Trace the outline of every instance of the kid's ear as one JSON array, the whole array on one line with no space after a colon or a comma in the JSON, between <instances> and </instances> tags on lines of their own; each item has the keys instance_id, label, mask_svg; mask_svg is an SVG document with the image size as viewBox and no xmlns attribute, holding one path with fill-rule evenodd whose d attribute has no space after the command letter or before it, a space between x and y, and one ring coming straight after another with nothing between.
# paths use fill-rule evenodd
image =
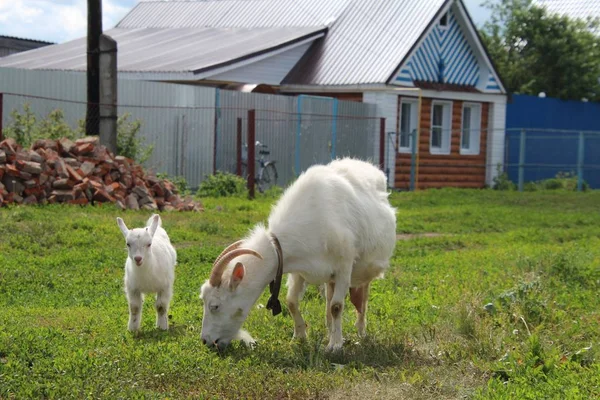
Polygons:
<instances>
[{"instance_id":1,"label":"kid's ear","mask_svg":"<svg viewBox=\"0 0 600 400\"><path fill-rule=\"evenodd\" d=\"M158 214L154 214L152 218L152 222L149 229L150 237L151 235L152 239L160 223L160 217Z\"/></svg>"},{"instance_id":2,"label":"kid's ear","mask_svg":"<svg viewBox=\"0 0 600 400\"><path fill-rule=\"evenodd\" d=\"M117 223L124 237L127 238L127 236L129 232L129 230L122 219L119 217L117 217Z\"/></svg>"},{"instance_id":3,"label":"kid's ear","mask_svg":"<svg viewBox=\"0 0 600 400\"><path fill-rule=\"evenodd\" d=\"M243 264L239 262L237 262L232 272L232 276L231 280L230 285L231 290L235 290L239 284L243 279L245 274L245 268Z\"/></svg>"}]
</instances>

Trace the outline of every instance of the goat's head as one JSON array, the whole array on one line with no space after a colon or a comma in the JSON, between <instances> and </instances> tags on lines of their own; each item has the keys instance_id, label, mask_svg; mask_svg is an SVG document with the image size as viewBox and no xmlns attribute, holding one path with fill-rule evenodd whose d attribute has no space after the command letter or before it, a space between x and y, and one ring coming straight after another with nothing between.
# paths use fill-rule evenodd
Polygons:
<instances>
[{"instance_id":1,"label":"goat's head","mask_svg":"<svg viewBox=\"0 0 600 400\"><path fill-rule=\"evenodd\" d=\"M139 267L141 266L151 251L152 240L157 229L160 224L160 217L157 213L151 217L151 221L150 225L144 228L136 228L129 230L121 218L117 218L118 225L126 241L128 251L128 255L132 262Z\"/></svg>"},{"instance_id":2,"label":"goat's head","mask_svg":"<svg viewBox=\"0 0 600 400\"><path fill-rule=\"evenodd\" d=\"M262 260L262 256L254 250L240 247L243 242L239 241L226 248L214 262L210 278L202 285L200 297L204 304L204 310L202 324L202 341L210 347L216 347L221 350L228 346L231 341L237 337L241 327L254 303L257 289L242 284L246 276L246 267L240 262L236 262L229 277L224 279L223 274L229 263L239 256L250 255Z\"/></svg>"}]
</instances>

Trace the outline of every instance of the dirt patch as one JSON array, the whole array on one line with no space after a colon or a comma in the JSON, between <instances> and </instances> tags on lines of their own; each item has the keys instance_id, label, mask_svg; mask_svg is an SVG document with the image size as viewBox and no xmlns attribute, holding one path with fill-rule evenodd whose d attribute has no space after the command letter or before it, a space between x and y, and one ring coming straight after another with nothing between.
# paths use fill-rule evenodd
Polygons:
<instances>
[{"instance_id":1,"label":"dirt patch","mask_svg":"<svg viewBox=\"0 0 600 400\"><path fill-rule=\"evenodd\" d=\"M436 233L418 233L414 234L397 234L397 240L411 240L419 238L431 238L444 236L448 236L448 234Z\"/></svg>"}]
</instances>

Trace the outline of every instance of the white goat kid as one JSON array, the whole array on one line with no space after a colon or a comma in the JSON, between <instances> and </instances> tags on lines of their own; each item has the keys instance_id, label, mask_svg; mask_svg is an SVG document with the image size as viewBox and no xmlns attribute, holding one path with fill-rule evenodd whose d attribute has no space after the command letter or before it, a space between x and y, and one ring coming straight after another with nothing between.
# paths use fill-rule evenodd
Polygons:
<instances>
[{"instance_id":1,"label":"white goat kid","mask_svg":"<svg viewBox=\"0 0 600 400\"><path fill-rule=\"evenodd\" d=\"M389 204L384 174L371 164L357 160L343 159L324 166L313 166L300 176L285 192L272 211L268 221L268 229L259 225L244 239L228 247L215 261L210 278L201 288L204 310L201 339L209 346L225 347L236 337L251 308L267 285L276 278L279 262L276 243L278 239L283 254L283 273L289 273L287 304L294 321L294 337L301 338L306 337L306 325L300 313L298 305L307 284L327 284L327 323L329 330L329 343L326 350L340 350L343 344L342 331L342 315L346 293L350 292L352 302L358 311L357 326L360 334L365 334L368 291L370 282L385 273L396 242L396 212Z\"/></svg>"},{"instance_id":2,"label":"white goat kid","mask_svg":"<svg viewBox=\"0 0 600 400\"><path fill-rule=\"evenodd\" d=\"M143 295L149 293L156 293L156 301L155 306L157 315L156 326L163 330L168 330L168 311L173 292L173 285L175 276L176 252L166 232L161 226L161 217L157 214L153 214L148 221L145 228L137 228L129 230L121 218L117 218L117 222L126 241L128 250L128 255L125 265L125 290L129 306L129 317L128 330L133 331L138 331L140 327Z\"/></svg>"}]
</instances>

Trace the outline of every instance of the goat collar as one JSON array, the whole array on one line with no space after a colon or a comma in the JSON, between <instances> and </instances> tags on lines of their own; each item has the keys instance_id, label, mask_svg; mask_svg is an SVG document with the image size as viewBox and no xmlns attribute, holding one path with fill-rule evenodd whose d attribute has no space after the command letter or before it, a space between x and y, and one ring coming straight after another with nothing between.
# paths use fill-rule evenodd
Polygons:
<instances>
[{"instance_id":1,"label":"goat collar","mask_svg":"<svg viewBox=\"0 0 600 400\"><path fill-rule=\"evenodd\" d=\"M278 263L276 275L274 280L269 283L269 287L271 295L267 303L266 307L268 310L272 310L273 316L280 314L282 310L281 308L281 304L278 298L280 290L282 278L283 270L283 258L282 249L279 241L276 236L272 233L270 233L269 236L270 241L276 251Z\"/></svg>"}]
</instances>

